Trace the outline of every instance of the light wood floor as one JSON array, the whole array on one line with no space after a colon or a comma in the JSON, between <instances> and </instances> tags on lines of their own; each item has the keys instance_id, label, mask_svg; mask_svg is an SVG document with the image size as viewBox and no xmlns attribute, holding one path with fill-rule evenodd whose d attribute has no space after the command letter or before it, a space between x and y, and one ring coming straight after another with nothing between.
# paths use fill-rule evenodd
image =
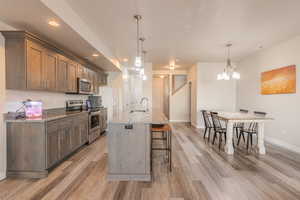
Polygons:
<instances>
[{"instance_id":1,"label":"light wood floor","mask_svg":"<svg viewBox=\"0 0 300 200\"><path fill-rule=\"evenodd\" d=\"M222 151L218 150L217 145L213 146L208 144L202 138L202 132L189 127L185 124L173 124L173 172L168 174L163 154L155 153L154 170L154 179L153 183L141 182L106 182L107 159L106 146L106 136L102 137L93 144L82 149L50 173L49 177L41 180L19 179L6 179L0 183L0 199L78 199L82 200L89 199L98 200L121 199L136 200L149 199L153 200L168 199L211 199L226 200L232 199L241 200L245 199L254 200L264 199L281 200L287 200L300 199L300 156L296 154L271 145L267 145L267 155L258 157L251 153L247 154L244 147L240 147L233 156L228 156Z\"/></svg>"}]
</instances>

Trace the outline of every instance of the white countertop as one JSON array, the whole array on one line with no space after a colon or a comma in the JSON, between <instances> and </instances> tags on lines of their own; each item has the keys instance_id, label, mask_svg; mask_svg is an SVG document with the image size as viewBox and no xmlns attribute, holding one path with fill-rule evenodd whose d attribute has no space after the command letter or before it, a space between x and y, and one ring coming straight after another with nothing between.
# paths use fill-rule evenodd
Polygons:
<instances>
[{"instance_id":1,"label":"white countertop","mask_svg":"<svg viewBox=\"0 0 300 200\"><path fill-rule=\"evenodd\" d=\"M164 114L154 109L147 112L136 112L130 113L130 111L126 111L115 113L109 123L125 123L123 124L134 123L161 124L165 124L169 123L168 119L164 116Z\"/></svg>"}]
</instances>

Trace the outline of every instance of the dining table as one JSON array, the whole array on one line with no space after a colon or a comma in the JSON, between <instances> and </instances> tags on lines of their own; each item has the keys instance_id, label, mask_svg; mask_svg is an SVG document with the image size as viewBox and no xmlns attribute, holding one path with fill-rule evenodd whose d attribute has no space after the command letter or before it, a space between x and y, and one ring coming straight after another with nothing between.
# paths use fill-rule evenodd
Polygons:
<instances>
[{"instance_id":1,"label":"dining table","mask_svg":"<svg viewBox=\"0 0 300 200\"><path fill-rule=\"evenodd\" d=\"M264 141L264 130L265 122L272 120L274 119L272 118L264 116L266 115L261 115L252 113L232 112L218 112L218 115L219 119L225 121L227 125L226 129L227 133L226 132L227 138L225 146L225 152L230 155L234 154L233 139L234 129L234 125L237 123L245 123L245 124L253 122L258 124L257 135L257 141L256 145L254 149L257 153L262 155L266 154L266 151Z\"/></svg>"}]
</instances>

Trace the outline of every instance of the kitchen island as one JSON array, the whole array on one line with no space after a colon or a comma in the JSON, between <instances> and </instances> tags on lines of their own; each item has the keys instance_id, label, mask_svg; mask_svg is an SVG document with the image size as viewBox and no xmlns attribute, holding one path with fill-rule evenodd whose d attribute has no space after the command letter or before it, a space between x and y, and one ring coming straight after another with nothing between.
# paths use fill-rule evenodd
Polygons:
<instances>
[{"instance_id":1,"label":"kitchen island","mask_svg":"<svg viewBox=\"0 0 300 200\"><path fill-rule=\"evenodd\" d=\"M151 181L151 141L151 124L167 124L168 121L163 114L153 110L146 112L139 110L135 111L117 112L109 122L108 129L108 180L119 180Z\"/></svg>"}]
</instances>

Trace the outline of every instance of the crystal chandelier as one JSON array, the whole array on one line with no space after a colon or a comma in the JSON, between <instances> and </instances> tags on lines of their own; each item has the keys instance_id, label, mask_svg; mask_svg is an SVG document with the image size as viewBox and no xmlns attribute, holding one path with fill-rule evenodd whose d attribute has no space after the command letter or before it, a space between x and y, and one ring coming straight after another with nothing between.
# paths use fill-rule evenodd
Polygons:
<instances>
[{"instance_id":1,"label":"crystal chandelier","mask_svg":"<svg viewBox=\"0 0 300 200\"><path fill-rule=\"evenodd\" d=\"M240 79L240 73L239 73L235 71L235 67L233 66L232 65L230 57L230 46L231 48L232 44L227 44L226 46L228 49L228 55L226 67L225 67L223 72L218 74L217 76L217 80L225 80L236 79L236 80Z\"/></svg>"}]
</instances>

